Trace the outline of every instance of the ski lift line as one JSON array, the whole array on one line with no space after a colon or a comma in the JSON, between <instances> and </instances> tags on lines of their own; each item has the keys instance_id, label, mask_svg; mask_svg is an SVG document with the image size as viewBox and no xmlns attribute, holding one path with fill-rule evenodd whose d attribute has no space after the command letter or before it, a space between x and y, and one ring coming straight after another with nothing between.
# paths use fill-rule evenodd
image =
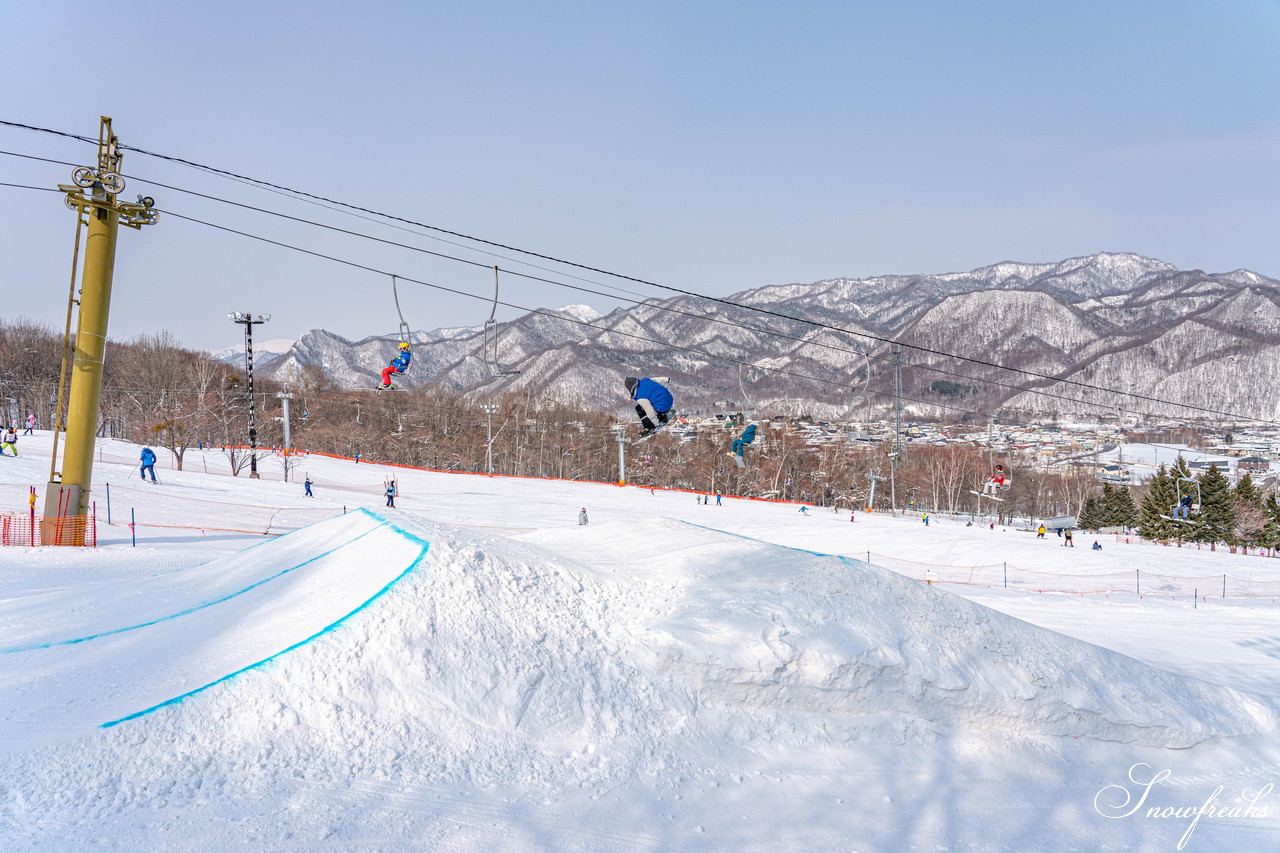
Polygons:
<instances>
[{"instance_id":1,"label":"ski lift line","mask_svg":"<svg viewBox=\"0 0 1280 853\"><path fill-rule=\"evenodd\" d=\"M1072 385L1092 390L1097 386L1021 368L1015 368L935 350L863 332L854 332L814 321L799 318L756 306L749 306L632 276L473 236L310 193L259 179L249 177L170 155L165 155L122 144L120 149L136 151L141 154L178 163L216 174L232 177L255 184L314 199L391 220L402 222L508 251L512 251L560 264L693 297L698 297L724 305L757 312L778 318L863 337L882 343L899 345L925 354L957 359L981 366L1008 371L1035 378ZM1182 404L1130 393L1131 397L1161 404L1197 408Z\"/></svg>"},{"instance_id":2,"label":"ski lift line","mask_svg":"<svg viewBox=\"0 0 1280 853\"><path fill-rule=\"evenodd\" d=\"M478 262L376 237L281 213L141 178L133 178L146 183L286 219L427 254L444 259L477 266L483 266ZM952 358L965 362L1047 378L1051 381L1080 387L1097 392L1119 394L1171 406L1202 411L1206 413L1268 424L1275 422L1210 409L1111 389L1067 379L1055 378L964 357L942 353L906 344L908 348ZM774 331L653 303L653 308L755 332L768 336L847 353L858 352L868 358L873 357L880 361L887 361L883 356L871 356L865 351L851 350ZM1082 401L1037 389L986 378L978 378L933 366L913 365L915 369L1005 389L1019 393L1028 393L1085 405L1096 405L1089 401ZM701 297L709 300L745 309L771 314L778 317L832 331L883 341L892 341L860 332L846 330L749 306L742 305L713 297ZM618 297L581 287L512 270L506 270L510 274L549 284L609 298ZM954 408L938 402L911 399L912 401L941 408ZM1146 414L1138 410L1131 410L1135 414ZM401 331L407 328L402 319ZM647 298L635 304L647 303ZM697 298L702 295L689 293Z\"/></svg>"},{"instance_id":3,"label":"ski lift line","mask_svg":"<svg viewBox=\"0 0 1280 853\"><path fill-rule=\"evenodd\" d=\"M77 134L41 127L5 120L0 120L0 126L6 126L21 129L51 134L76 140L88 143L95 145L99 144L100 140Z\"/></svg>"},{"instance_id":4,"label":"ski lift line","mask_svg":"<svg viewBox=\"0 0 1280 853\"><path fill-rule=\"evenodd\" d=\"M802 338L786 335L785 334L740 324L714 317L707 317L671 308L667 306L655 305L653 307L675 313L679 313L713 322L729 325L736 328L741 328L760 333L766 335L796 341L806 345L817 346L835 350L841 352L852 352L863 355L864 359L869 362L869 358L875 358L880 361L887 360L880 356L871 356L867 351L848 350L831 345L818 342L806 341ZM917 369L955 378L960 378L975 382L991 384L1021 392L1032 393L1051 396L1057 398L1058 396L1034 390L996 382L992 380L975 378L967 375L944 370L940 368L927 366L917 366ZM920 400L916 398L904 398L911 402L915 402L925 405L962 412L968 414L981 414L981 413L963 409L939 402ZM519 275L548 283L569 287L574 287L571 285L564 285L561 283L550 280L527 276L526 274L508 270L509 274ZM0 186L13 186L28 189L55 191L47 188L21 185L0 183ZM402 337L408 337L408 327L403 319L403 315L399 314L401 321L400 330ZM401 277L388 273L393 278L393 294L396 299L397 312L399 313L398 293L396 292L395 283L396 279ZM863 384L862 393L855 395L855 399L858 397L866 397L865 393L869 380L870 375L868 369L868 374ZM738 363L741 369L745 362L704 354L710 357L717 358L722 361L729 361L729 363ZM776 369L764 368L757 368L773 373L781 373L785 375L798 376L785 371L780 371ZM334 229L356 236L364 236L369 239L378 240L380 239L366 235L362 235L342 229ZM519 373L519 371L502 371L500 370L492 375L513 375ZM531 310L506 303L499 303L495 300L494 311L498 303L511 307L515 307L521 310ZM827 380L801 376L797 378L804 378L819 382L827 382ZM496 339L493 344L494 350L494 356L492 360L492 364L496 364ZM607 295L581 288L574 288L598 295ZM211 223L205 223L200 220L192 219L193 221L219 228ZM423 282L418 282L411 279L406 279L416 283L423 284L427 286L436 286ZM333 226L326 226L320 223L309 223L321 227L330 228ZM656 341L649 339L642 339L648 342L664 344L664 342ZM227 203L243 207L250 207L245 205L239 205L239 203L227 201ZM1063 398L1070 402L1081 403L1086 401L1071 400L1070 398ZM486 359L489 361L488 353L489 349L488 343L486 343ZM208 198L215 198L210 196L205 196L199 193L192 193ZM179 214L172 214L181 218L190 218L184 217ZM466 263L473 263L462 259L454 259L460 260ZM254 235L244 235L247 236L255 236L256 239L267 239L265 238L259 238ZM486 335L490 330L486 325ZM614 332L623 336L626 333ZM393 243L392 245L402 246L404 244L397 244ZM875 392L879 396L884 396L886 395ZM416 247L404 246L404 247L413 249ZM744 397L746 396L745 389L743 389ZM302 222L308 222L305 220L296 220ZM256 210L260 209L251 207L249 208ZM159 186L166 186L161 184L155 184ZM566 319L561 317L557 317L557 319ZM491 365L491 373L493 373L493 368ZM495 270L501 269L495 266ZM1143 414L1140 412L1134 412L1137 414ZM286 217L287 218L294 219L294 217ZM226 201L219 199L213 199L215 200ZM458 293L458 291L452 291L451 292ZM741 377L740 379L740 389L741 387ZM242 232L232 232L235 233L244 233ZM441 255L441 257L450 257ZM438 254L434 253L427 252L431 254ZM629 337L637 337L632 335ZM263 211L270 213L270 211Z\"/></svg>"},{"instance_id":5,"label":"ski lift line","mask_svg":"<svg viewBox=\"0 0 1280 853\"><path fill-rule=\"evenodd\" d=\"M1059 399L1076 404L1089 405L1094 405L1089 401L1084 401L1066 397L1037 389L1033 389L1001 383L995 380L976 378L950 371L946 371L939 368L927 366L917 365L916 369L944 375L967 379L973 382L983 383L998 387L1002 387L1022 393L1028 393L1035 394L1039 396L1046 396L1055 399ZM1200 409L1209 413L1246 421L1268 424L1272 424L1274 422L1247 416L1205 409L1187 404L1172 403L1171 401L1160 401L1167 405L1171 405L1186 408ZM927 400L921 400L917 398L904 398L911 402L919 403L919 404L967 414L983 414L983 413L946 404L937 401ZM744 328L759 332L763 334L786 338L791 337L778 333L752 327L749 327L712 317L713 318L702 318L711 321L725 323L740 328ZM820 379L813 377L800 377L796 374L791 373L787 371L780 371L776 369L760 368L775 373L794 376L816 382L823 382L829 384L836 384L829 381ZM707 357L722 361L726 361L730 363L738 363L741 365L743 362L736 360L704 353L700 353ZM810 345L818 346L848 352L850 350L842 350L832 345L815 342L804 342ZM1114 391L1096 386L1082 386L1109 393L1124 394L1125 392ZM664 306L655 305L654 307L665 310L688 314L690 312L683 312ZM438 287L445 290L450 290L441 286L429 284L425 282L417 282L416 280L408 279L416 283L423 284L427 286ZM873 357L881 361L886 360L881 356L870 356L865 352L861 352L865 359ZM19 186L20 188L45 190L52 191L42 187L33 187L18 185L10 185L13 186ZM562 283L551 281L544 279L536 279L554 284L560 284L561 286L572 287L571 285L563 285ZM216 228L221 228L211 223L205 223L200 220L191 219L193 221L209 225ZM532 310L508 303L500 303L521 309L522 310ZM630 337L639 337L634 335L627 335L624 333L613 330L615 334L618 334ZM268 242L275 242L249 234L244 236L250 236L256 239L262 239ZM1128 410L1135 414L1141 415L1146 413L1137 410ZM884 397L888 395L880 392L871 392L878 396ZM558 319L564 320L569 318L567 318L547 314L546 316L552 316ZM528 276L519 272L507 271L517 275ZM641 339L653 343L663 343L647 339ZM189 217L183 217L178 214L173 214L181 218L192 219ZM534 310L530 313L546 313ZM688 348L684 348L686 351L697 352ZM794 340L804 340L797 338L791 338ZM300 251L308 251L299 248ZM588 322L583 325L591 325ZM297 249L298 247L288 246ZM1073 383L1077 385L1083 383ZM1136 397L1142 395L1132 395ZM223 229L227 231L232 229ZM459 291L450 291L457 293ZM850 334L859 334L850 332ZM864 391L866 386L864 382ZM323 227L331 227L329 226L320 226ZM233 232L236 233L244 233L242 232ZM364 235L355 235L358 236L366 236ZM287 246L287 244L278 244L283 245ZM470 294L461 294L464 295L472 295ZM693 316L701 316L699 315L690 315ZM369 238L377 240L377 238ZM1127 411L1123 409L1119 411ZM236 204L234 202L229 203ZM345 261L339 261L346 263Z\"/></svg>"},{"instance_id":6,"label":"ski lift line","mask_svg":"<svg viewBox=\"0 0 1280 853\"><path fill-rule=\"evenodd\" d=\"M5 150L0 150L0 155L10 156L18 158L25 159L76 168L84 164L78 163L16 152Z\"/></svg>"},{"instance_id":7,"label":"ski lift line","mask_svg":"<svg viewBox=\"0 0 1280 853\"><path fill-rule=\"evenodd\" d=\"M635 291L536 264L517 258L478 248L431 234L425 234L418 230L382 220L373 216L363 215L353 211L336 208L324 203L290 195L286 192L266 187L257 186L251 180L234 179L240 182L280 195L295 201L301 201L335 213L349 216L381 226L391 228L484 255L497 258L549 273L561 275L635 297L640 301L649 298ZM175 186L131 173L122 173L122 176L137 182L232 205L255 211L293 219L289 215L180 187ZM327 228L377 241L383 238L362 234L304 219L298 218L295 221ZM481 266L490 265L440 253L440 257ZM417 247L386 241L393 245L433 254L428 250ZM522 274L512 270L506 270L512 274Z\"/></svg>"},{"instance_id":8,"label":"ski lift line","mask_svg":"<svg viewBox=\"0 0 1280 853\"><path fill-rule=\"evenodd\" d=\"M710 322L750 331L775 338L794 341L803 345L814 346L839 352L861 354L868 360L873 358L879 361L888 361L885 357L872 355L866 350L854 350L816 341L812 341L805 338L732 321L717 317L700 314L668 306L649 303L656 309L704 320ZM199 196L228 203L235 206L266 213L293 221L343 233L352 236L362 237L378 242L427 254L444 259L453 260L475 266L482 266L478 262L447 255L429 250L352 231L280 213L217 198L199 193L192 193ZM1019 393L1025 393L1042 396L1082 405L1097 405L1094 402L1067 397L1040 389L1029 388L988 378L979 378L934 366L920 365L912 365L915 369L939 375L946 376L1001 388ZM618 298L609 294L605 294L586 288L512 270L505 270L509 274L532 280L596 295ZM920 400L916 398L903 398L909 401L940 408L976 414L980 414L939 402ZM1273 423L1265 420L1204 409L1207 413L1256 421L1260 423ZM269 239L225 228L200 220L193 221L263 240L274 243ZM1105 393L1122 394L1126 393L1095 386L1090 386L1079 383L1071 383L1097 391ZM1169 401L1156 401L1166 405L1195 409L1200 407ZM509 303L497 302L502 305L528 311L533 310ZM417 283L449 290L441 286L406 278ZM657 343L667 346L665 342L644 339L652 343ZM858 335L862 333L845 331L845 334ZM738 363L738 360L728 359L729 363ZM298 248L286 244L276 243L291 248ZM777 373L776 369L761 368ZM877 391L877 396L888 396ZM1145 414L1137 410L1132 411L1136 414ZM637 304L646 304L649 300L645 300ZM344 263L352 263L334 258ZM829 327L835 331L844 331ZM458 290L449 292L460 293ZM815 379L812 381L827 381ZM625 334L620 332L614 332L618 334ZM500 270L500 267L492 267ZM358 264L351 265L362 266Z\"/></svg>"},{"instance_id":9,"label":"ski lift line","mask_svg":"<svg viewBox=\"0 0 1280 853\"><path fill-rule=\"evenodd\" d=\"M698 355L727 364L740 364L743 360L714 354L613 329L607 329L586 321L557 314L543 309L531 308L514 303L499 301L500 305L566 322L578 324L604 332L660 345L670 350L674 349ZM382 275L392 275L387 271L280 241L166 210L157 208L157 211L173 217L313 256ZM1239 421L1275 425L1277 422L1235 413L1222 412L1188 404L1181 404L1073 382L1072 384L1097 391L1142 399L1150 399L1161 404L1195 410ZM1085 406L1098 405L1091 401L1072 398L1046 391L975 378L970 381L981 382ZM470 298L488 300L484 297L465 291L404 276L399 276L405 281ZM907 401L950 411L973 415L981 415L986 413L938 402L903 396ZM785 375L816 383L847 387L844 383L795 373L775 368L762 368L778 375ZM934 368L917 365L917 369L956 376L960 375ZM879 397L888 397L888 392L870 392ZM838 349L830 345L810 343L808 344ZM521 273L512 273L528 278L537 278ZM692 314L669 308L677 313ZM751 328L735 324L730 324L740 328ZM1135 414L1144 414L1134 409Z\"/></svg>"},{"instance_id":10,"label":"ski lift line","mask_svg":"<svg viewBox=\"0 0 1280 853\"><path fill-rule=\"evenodd\" d=\"M55 188L42 187L29 185L5 182L0 182L0 186L23 189L46 191L56 193L61 191Z\"/></svg>"},{"instance_id":11,"label":"ski lift line","mask_svg":"<svg viewBox=\"0 0 1280 853\"><path fill-rule=\"evenodd\" d=\"M905 343L864 332L854 332L814 321L798 318L768 309L738 303L583 264L438 227L247 176L177 157L122 144L119 149L135 151L140 154L182 164L197 169L303 197L314 199L345 208L447 234L471 241L577 268L669 291L820 328L856 335L883 343L896 344L925 354L951 358L994 369L1008 371L1035 378L1091 390L1103 390L1150 402L1268 424L1276 422L1215 411L1204 407L1164 400L1146 395L1114 391L1085 383L1019 368L1014 368ZM14 122L0 121L0 124L87 141L88 137ZM1031 389L1018 389L1024 392L1039 393Z\"/></svg>"}]
</instances>

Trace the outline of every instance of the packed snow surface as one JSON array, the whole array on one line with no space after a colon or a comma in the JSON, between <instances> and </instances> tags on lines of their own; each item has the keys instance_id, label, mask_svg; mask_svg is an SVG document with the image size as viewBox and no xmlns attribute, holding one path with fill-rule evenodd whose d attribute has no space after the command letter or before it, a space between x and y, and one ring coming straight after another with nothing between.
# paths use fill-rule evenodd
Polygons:
<instances>
[{"instance_id":1,"label":"packed snow surface","mask_svg":"<svg viewBox=\"0 0 1280 853\"><path fill-rule=\"evenodd\" d=\"M984 586L928 585L900 567L1011 562L1053 573L1273 574L1272 560L1106 539L1103 551L1060 548L1058 539L958 520L855 516L774 504L603 485L450 475L309 457L290 476L316 482L314 500L267 458L262 481L230 477L220 454L193 452L157 486L137 482L136 446L106 442L96 472L99 515L111 482L113 520L97 549L0 548L0 849L83 850L830 851L1275 849L1279 840L1276 683L1280 609L1270 601L1025 593ZM17 509L48 471L48 436L36 435L0 467L0 499ZM384 481L398 482L397 508L381 506ZM867 554L895 556L900 572L886 569Z\"/></svg>"}]
</instances>

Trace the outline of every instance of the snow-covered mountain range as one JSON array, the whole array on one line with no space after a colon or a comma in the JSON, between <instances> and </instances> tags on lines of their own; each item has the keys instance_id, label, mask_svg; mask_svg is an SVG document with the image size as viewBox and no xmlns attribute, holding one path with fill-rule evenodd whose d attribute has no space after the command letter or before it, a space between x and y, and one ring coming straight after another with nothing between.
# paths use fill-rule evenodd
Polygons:
<instances>
[{"instance_id":1,"label":"snow-covered mountain range","mask_svg":"<svg viewBox=\"0 0 1280 853\"><path fill-rule=\"evenodd\" d=\"M1188 420L1211 417L1210 411L1270 419L1277 416L1277 402L1268 392L1280 346L1280 282L1243 269L1225 273L1182 270L1162 261L1125 253L1102 253L1053 263L1000 263L963 273L885 276L772 286L738 293L723 300L682 295L601 314L583 305L533 312L497 327L497 359L487 358L483 326L414 333L414 364L402 385L436 381L476 394L529 386L606 410L623 401L622 378L628 375L669 376L682 413L743 410L758 416L808 414L821 419L884 417L893 404L894 340L901 344L901 381L905 417L984 420L993 413L1105 415L1120 410ZM262 359L262 373L297 383L316 371L342 387L369 387L395 351L392 335L352 342L324 330L313 330L282 354Z\"/></svg>"}]
</instances>

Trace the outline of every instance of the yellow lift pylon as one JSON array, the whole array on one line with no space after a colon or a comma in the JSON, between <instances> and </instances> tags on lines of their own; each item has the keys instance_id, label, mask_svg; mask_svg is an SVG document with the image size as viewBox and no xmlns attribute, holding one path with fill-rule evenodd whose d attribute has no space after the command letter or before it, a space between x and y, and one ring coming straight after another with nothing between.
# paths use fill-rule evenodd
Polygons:
<instances>
[{"instance_id":1,"label":"yellow lift pylon","mask_svg":"<svg viewBox=\"0 0 1280 853\"><path fill-rule=\"evenodd\" d=\"M122 155L109 117L101 117L97 168L79 167L72 172L73 185L59 185L68 207L77 213L76 256L79 252L81 227L87 223L83 270L78 300L74 291L75 266L79 257L73 257L72 285L54 431L50 478L45 495L42 541L47 544L82 545L86 542L84 520L89 513L95 437L98 425L100 396L118 227L122 224L137 230L158 220L153 199L140 196L135 204L116 200L126 184L120 173ZM63 418L63 396L69 355L72 360L65 422ZM70 338L71 314L75 305L79 307L74 345ZM58 433L66 432L61 469L58 465Z\"/></svg>"}]
</instances>

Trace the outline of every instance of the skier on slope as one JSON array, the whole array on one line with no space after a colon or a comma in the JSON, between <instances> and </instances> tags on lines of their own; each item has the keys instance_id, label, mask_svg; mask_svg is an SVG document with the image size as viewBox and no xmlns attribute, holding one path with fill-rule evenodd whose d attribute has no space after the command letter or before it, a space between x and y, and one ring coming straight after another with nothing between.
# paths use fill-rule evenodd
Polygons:
<instances>
[{"instance_id":1,"label":"skier on slope","mask_svg":"<svg viewBox=\"0 0 1280 853\"><path fill-rule=\"evenodd\" d=\"M13 456L18 457L16 446L18 441L18 437L16 427L10 427L4 434L2 443L0 443L0 455L4 455L4 449L12 450Z\"/></svg>"},{"instance_id":2,"label":"skier on slope","mask_svg":"<svg viewBox=\"0 0 1280 853\"><path fill-rule=\"evenodd\" d=\"M149 471L153 484L156 480L154 467L157 459L155 452L149 447L144 447L140 454L140 477L144 482Z\"/></svg>"},{"instance_id":3,"label":"skier on slope","mask_svg":"<svg viewBox=\"0 0 1280 853\"><path fill-rule=\"evenodd\" d=\"M395 389L391 382L391 376L395 373L404 373L410 365L412 356L408 342L400 342L398 346L398 353L383 370L381 375L382 383L377 390Z\"/></svg>"},{"instance_id":4,"label":"skier on slope","mask_svg":"<svg viewBox=\"0 0 1280 853\"><path fill-rule=\"evenodd\" d=\"M643 428L641 438L651 436L669 421L673 404L673 396L665 386L651 378L638 379L628 376L624 381L631 398L636 402L636 410Z\"/></svg>"}]
</instances>

